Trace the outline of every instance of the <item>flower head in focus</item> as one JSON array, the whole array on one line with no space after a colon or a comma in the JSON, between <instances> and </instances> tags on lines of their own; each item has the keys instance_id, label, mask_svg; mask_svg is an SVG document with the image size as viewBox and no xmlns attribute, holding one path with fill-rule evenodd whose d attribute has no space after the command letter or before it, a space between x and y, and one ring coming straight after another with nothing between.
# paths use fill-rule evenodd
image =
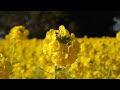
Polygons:
<instances>
[{"instance_id":1,"label":"flower head in focus","mask_svg":"<svg viewBox=\"0 0 120 90\"><path fill-rule=\"evenodd\" d=\"M78 52L79 52L79 43L75 37L75 36L72 32L71 35L67 29L65 29L65 28L62 24L60 27L59 25L59 30L57 30L51 29L47 32L46 37L43 42L43 53L47 56L48 60L50 60L57 66L63 68L61 67L65 67L69 64L71 64L76 60Z\"/></svg>"}]
</instances>

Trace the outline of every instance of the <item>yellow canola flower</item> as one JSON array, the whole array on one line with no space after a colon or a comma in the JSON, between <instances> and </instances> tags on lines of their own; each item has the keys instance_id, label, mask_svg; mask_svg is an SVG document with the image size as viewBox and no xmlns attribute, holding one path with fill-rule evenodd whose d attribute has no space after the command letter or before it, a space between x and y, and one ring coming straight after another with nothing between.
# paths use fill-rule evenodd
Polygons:
<instances>
[{"instance_id":1,"label":"yellow canola flower","mask_svg":"<svg viewBox=\"0 0 120 90\"><path fill-rule=\"evenodd\" d=\"M44 68L44 71L45 79L54 79L54 75L53 77L54 73L54 71L53 64L52 66L48 66Z\"/></svg>"},{"instance_id":2,"label":"yellow canola flower","mask_svg":"<svg viewBox=\"0 0 120 90\"><path fill-rule=\"evenodd\" d=\"M88 71L85 76L85 79L93 79L93 73L89 71Z\"/></svg>"},{"instance_id":3,"label":"yellow canola flower","mask_svg":"<svg viewBox=\"0 0 120 90\"><path fill-rule=\"evenodd\" d=\"M81 59L80 60L83 65L87 67L90 63L88 62L90 62L90 58L85 57L81 57Z\"/></svg>"},{"instance_id":4,"label":"yellow canola flower","mask_svg":"<svg viewBox=\"0 0 120 90\"><path fill-rule=\"evenodd\" d=\"M120 32L117 32L116 35L117 40L120 40Z\"/></svg>"},{"instance_id":5,"label":"yellow canola flower","mask_svg":"<svg viewBox=\"0 0 120 90\"><path fill-rule=\"evenodd\" d=\"M1 52L0 55L0 78L7 79L9 79L9 75L13 74L12 73L12 68L11 64L8 59L9 58L6 58Z\"/></svg>"},{"instance_id":6,"label":"yellow canola flower","mask_svg":"<svg viewBox=\"0 0 120 90\"><path fill-rule=\"evenodd\" d=\"M59 34L63 36L69 36L69 31L65 29L65 28L62 24L59 28Z\"/></svg>"},{"instance_id":7,"label":"yellow canola flower","mask_svg":"<svg viewBox=\"0 0 120 90\"><path fill-rule=\"evenodd\" d=\"M21 39L19 40L24 39L29 35L29 31L23 26L16 26L11 29L9 34L7 36L6 34L6 39L11 40L9 41L13 40L17 40Z\"/></svg>"},{"instance_id":8,"label":"yellow canola flower","mask_svg":"<svg viewBox=\"0 0 120 90\"><path fill-rule=\"evenodd\" d=\"M67 31L63 25L62 24L59 28L59 30L50 29L47 33L45 39L43 41L43 53L46 55L47 59L47 60L52 61L56 66L57 64L57 66L62 68L63 66L64 68L68 65L66 64L71 64L77 59L77 55L79 52L79 43L75 37L76 36L72 33L70 36L68 29Z\"/></svg>"},{"instance_id":9,"label":"yellow canola flower","mask_svg":"<svg viewBox=\"0 0 120 90\"><path fill-rule=\"evenodd\" d=\"M33 75L36 70L36 66L33 65L28 63L24 64L25 63L17 63L13 65L13 74L12 78L13 78L17 79L15 78L20 79L20 78L23 79L27 79L32 78Z\"/></svg>"},{"instance_id":10,"label":"yellow canola flower","mask_svg":"<svg viewBox=\"0 0 120 90\"><path fill-rule=\"evenodd\" d=\"M9 63L9 58L13 54L9 51L11 51L9 47L11 47L12 49L13 44L8 43L9 41L5 39L1 40L0 41L0 52L2 52L2 54L0 54L0 78L25 78L23 79L32 78L40 78L44 79L45 78L50 78L48 79L54 78L54 64L58 65L56 72L56 78L69 78L74 79L72 78L79 79L85 78L92 79L96 78L109 79L115 79L120 78L120 71L119 73L120 67L120 44L119 40L120 36L118 32L116 36L117 37L104 37L100 38L96 37L92 38L85 38L87 37L81 38L77 38L77 41L74 34L73 33L69 34L68 30L67 32L64 26L62 26L57 30L51 29L47 32L46 37L43 41L43 39L29 39L21 38L25 35L23 33L17 32L20 30L15 30L8 35L11 41L12 40L20 40L22 44L16 44L14 51L13 60L14 58L15 62L14 64ZM17 29L19 28L14 28Z\"/></svg>"},{"instance_id":11,"label":"yellow canola flower","mask_svg":"<svg viewBox=\"0 0 120 90\"><path fill-rule=\"evenodd\" d=\"M99 71L95 71L93 72L94 78L101 78L102 77L102 73Z\"/></svg>"}]
</instances>

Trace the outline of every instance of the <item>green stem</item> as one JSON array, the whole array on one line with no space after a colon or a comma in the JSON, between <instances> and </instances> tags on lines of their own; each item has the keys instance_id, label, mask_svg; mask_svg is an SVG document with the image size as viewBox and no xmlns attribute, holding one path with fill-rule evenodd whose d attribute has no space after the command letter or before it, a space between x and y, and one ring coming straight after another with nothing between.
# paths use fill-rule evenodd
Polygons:
<instances>
[{"instance_id":1,"label":"green stem","mask_svg":"<svg viewBox=\"0 0 120 90\"><path fill-rule=\"evenodd\" d=\"M56 65L54 65L54 79L56 79Z\"/></svg>"}]
</instances>

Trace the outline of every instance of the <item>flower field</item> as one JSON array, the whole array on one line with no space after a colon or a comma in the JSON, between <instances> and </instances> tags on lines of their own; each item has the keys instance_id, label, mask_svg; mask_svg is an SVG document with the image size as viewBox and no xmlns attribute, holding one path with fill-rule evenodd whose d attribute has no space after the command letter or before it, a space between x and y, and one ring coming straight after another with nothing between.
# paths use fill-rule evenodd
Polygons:
<instances>
[{"instance_id":1,"label":"flower field","mask_svg":"<svg viewBox=\"0 0 120 90\"><path fill-rule=\"evenodd\" d=\"M46 34L46 35L45 39L35 39L37 38L30 39L26 38L29 34L28 30L25 27L21 26L17 26L13 27L8 35L6 35L5 39L1 39L0 42L0 78L3 79L119 79L120 77L120 32L116 33L116 37L110 37L104 36L100 38L96 37L97 38L90 38L86 37L80 38L76 38L74 34L72 33L70 34L66 28L62 25L61 25L58 30L50 29Z\"/></svg>"}]
</instances>

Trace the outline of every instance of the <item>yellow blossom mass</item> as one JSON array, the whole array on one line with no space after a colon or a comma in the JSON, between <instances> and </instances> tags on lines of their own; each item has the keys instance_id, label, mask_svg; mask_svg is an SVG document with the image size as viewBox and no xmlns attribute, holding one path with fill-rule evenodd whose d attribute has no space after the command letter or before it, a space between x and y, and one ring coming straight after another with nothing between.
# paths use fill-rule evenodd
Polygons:
<instances>
[{"instance_id":1,"label":"yellow blossom mass","mask_svg":"<svg viewBox=\"0 0 120 90\"><path fill-rule=\"evenodd\" d=\"M29 34L29 30L28 30L23 26L16 26L11 29L9 34L8 35L7 34L5 39L1 39L0 42L0 79L54 79L56 76L56 79L120 79L120 32L116 33L116 37L111 37L105 36L100 38L96 37L89 37L85 36L82 38L76 38L74 34L75 33L69 33L69 30L66 29L64 25L60 25L58 29L58 30L51 29L46 33L46 37L43 39L36 39L38 38L28 39L27 37ZM56 69L54 69L54 66L56 66Z\"/></svg>"}]
</instances>

